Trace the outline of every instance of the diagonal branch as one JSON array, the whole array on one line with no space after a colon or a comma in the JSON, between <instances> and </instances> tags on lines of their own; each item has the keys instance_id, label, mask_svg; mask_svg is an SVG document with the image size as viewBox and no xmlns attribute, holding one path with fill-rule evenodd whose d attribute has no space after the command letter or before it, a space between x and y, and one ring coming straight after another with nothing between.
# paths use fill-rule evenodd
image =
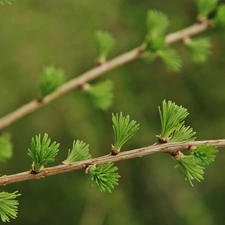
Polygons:
<instances>
[{"instance_id":1,"label":"diagonal branch","mask_svg":"<svg viewBox=\"0 0 225 225\"><path fill-rule=\"evenodd\" d=\"M199 141L185 142L169 143L158 145L155 144L150 146L122 152L116 155L107 155L100 157L94 158L89 160L81 161L69 164L64 164L52 167L45 168L41 172L37 174L33 174L32 171L28 171L11 175L4 175L0 177L0 186L2 186L13 183L20 182L28 180L44 178L45 177L73 171L78 170L85 169L88 165L93 164L99 165L111 162L115 162L140 157L157 153L168 153L173 154L177 152L177 151L188 150L193 146L196 146L208 143L209 144L215 147L225 147L225 139L221 139L217 140L209 140Z\"/></svg>"},{"instance_id":2,"label":"diagonal branch","mask_svg":"<svg viewBox=\"0 0 225 225\"><path fill-rule=\"evenodd\" d=\"M54 92L50 94L41 100L36 99L24 105L0 119L0 130L8 126L17 120L32 112L45 105L64 94L100 76L113 69L129 62L138 58L142 55L143 51L141 46L140 46L113 59L105 63L100 66L94 68L69 81L63 85ZM201 23L197 23L189 27L173 33L167 35L165 41L166 44L170 44L174 42L181 41L188 37L195 35L202 32L210 27L210 21L205 21Z\"/></svg>"}]
</instances>

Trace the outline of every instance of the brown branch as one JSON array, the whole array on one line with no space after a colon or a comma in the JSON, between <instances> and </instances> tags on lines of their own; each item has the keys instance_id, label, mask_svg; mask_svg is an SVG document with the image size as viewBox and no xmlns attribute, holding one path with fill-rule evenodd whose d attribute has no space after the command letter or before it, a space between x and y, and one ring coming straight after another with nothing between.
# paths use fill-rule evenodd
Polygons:
<instances>
[{"instance_id":1,"label":"brown branch","mask_svg":"<svg viewBox=\"0 0 225 225\"><path fill-rule=\"evenodd\" d=\"M140 57L142 53L141 47L138 47L115 58L97 67L92 69L69 81L63 85L54 92L45 97L42 101L36 99L26 104L9 114L5 116L0 119L0 130L8 126L17 120L45 105L64 94L98 77L115 68L127 63ZM198 34L207 29L210 25L210 21L203 21L205 22L195 24L189 27L179 31L167 35L165 41L166 44L171 44L171 43L183 40L188 37Z\"/></svg>"},{"instance_id":2,"label":"brown branch","mask_svg":"<svg viewBox=\"0 0 225 225\"><path fill-rule=\"evenodd\" d=\"M110 162L115 162L128 159L140 157L157 153L169 153L174 155L177 151L188 150L193 146L196 146L207 143L215 147L225 147L225 139L221 139L219 140L211 140L199 141L185 142L169 143L158 145L153 145L145 147L127 151L121 152L115 156L111 155L106 155L101 157L95 158L89 160L81 161L73 163L60 165L52 167L45 168L37 174L32 174L32 172L28 171L11 175L4 175L0 177L0 186L2 186L13 183L20 182L28 180L44 178L45 177L73 171L78 170L85 169L88 165L93 164L99 165L104 164Z\"/></svg>"}]
</instances>

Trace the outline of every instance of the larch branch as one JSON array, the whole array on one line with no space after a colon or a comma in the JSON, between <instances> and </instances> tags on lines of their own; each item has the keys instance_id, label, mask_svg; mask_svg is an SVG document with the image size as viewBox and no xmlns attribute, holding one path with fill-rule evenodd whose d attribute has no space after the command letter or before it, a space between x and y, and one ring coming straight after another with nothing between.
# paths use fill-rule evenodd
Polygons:
<instances>
[{"instance_id":1,"label":"larch branch","mask_svg":"<svg viewBox=\"0 0 225 225\"><path fill-rule=\"evenodd\" d=\"M106 62L100 66L94 68L69 81L63 85L54 92L50 94L44 98L40 101L36 99L24 105L0 119L0 130L8 126L19 119L32 112L45 105L64 94L98 77L115 68L127 63L140 57L142 53L142 47L138 47L134 49ZM202 32L211 26L209 21L205 21L201 23L197 23L189 27L173 33L167 35L165 39L165 43L168 44L179 41L183 40L188 37L195 35Z\"/></svg>"},{"instance_id":2,"label":"larch branch","mask_svg":"<svg viewBox=\"0 0 225 225\"><path fill-rule=\"evenodd\" d=\"M28 180L44 178L45 177L64 173L71 172L77 170L85 169L88 165L93 164L99 165L111 162L115 162L140 157L157 153L168 153L173 154L177 152L177 151L188 150L193 146L196 146L208 143L209 144L215 147L225 147L225 139L220 139L218 140L209 140L199 141L185 142L169 143L157 145L156 144L149 146L132 150L121 152L117 155L111 155L109 154L104 156L91 159L68 164L64 164L52 167L45 168L40 172L36 174L32 174L32 172L28 171L11 175L4 175L0 177L0 186L2 186L13 183L20 182Z\"/></svg>"}]
</instances>

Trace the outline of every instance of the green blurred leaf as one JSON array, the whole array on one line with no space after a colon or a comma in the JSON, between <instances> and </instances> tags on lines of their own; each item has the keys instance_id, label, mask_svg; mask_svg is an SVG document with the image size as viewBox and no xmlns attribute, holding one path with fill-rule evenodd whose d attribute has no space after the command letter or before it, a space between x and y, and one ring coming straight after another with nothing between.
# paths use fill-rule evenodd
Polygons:
<instances>
[{"instance_id":1,"label":"green blurred leaf","mask_svg":"<svg viewBox=\"0 0 225 225\"><path fill-rule=\"evenodd\" d=\"M104 31L99 30L95 32L95 42L99 57L98 58L98 62L101 63L105 62L108 55L111 50L112 50L116 43L114 37L109 33L105 31Z\"/></svg>"},{"instance_id":2,"label":"green blurred leaf","mask_svg":"<svg viewBox=\"0 0 225 225\"><path fill-rule=\"evenodd\" d=\"M64 83L65 79L65 75L63 70L61 69L56 69L56 68L52 66L49 66L44 68L42 76L40 82L40 86L42 97L44 97L51 93L55 91Z\"/></svg>"},{"instance_id":3,"label":"green blurred leaf","mask_svg":"<svg viewBox=\"0 0 225 225\"><path fill-rule=\"evenodd\" d=\"M166 30L169 24L169 21L167 15L159 11L155 10L149 10L147 14L147 31L150 36L161 36L165 34L165 30Z\"/></svg>"},{"instance_id":4,"label":"green blurred leaf","mask_svg":"<svg viewBox=\"0 0 225 225\"><path fill-rule=\"evenodd\" d=\"M83 160L91 159L91 156L89 152L89 145L88 145L82 141L78 140L76 141L74 141L73 144L72 150L69 149L67 158L62 162L66 164Z\"/></svg>"},{"instance_id":5,"label":"green blurred leaf","mask_svg":"<svg viewBox=\"0 0 225 225\"><path fill-rule=\"evenodd\" d=\"M55 157L58 153L60 144L55 142L51 143L51 139L47 136L49 135L45 133L41 141L41 134L35 136L35 138L32 137L32 139L30 145L30 149L28 149L28 155L33 159L33 163L32 168L34 171L38 172L47 164L54 161Z\"/></svg>"},{"instance_id":6,"label":"green blurred leaf","mask_svg":"<svg viewBox=\"0 0 225 225\"><path fill-rule=\"evenodd\" d=\"M108 164L103 164L99 166L90 166L88 171L92 176L92 182L94 182L101 192L107 192L111 193L111 190L115 187L113 186L118 185L118 180L120 177L120 175L116 171L119 169L112 163L106 163Z\"/></svg>"},{"instance_id":7,"label":"green blurred leaf","mask_svg":"<svg viewBox=\"0 0 225 225\"><path fill-rule=\"evenodd\" d=\"M142 60L143 58L145 62L153 62L158 56L157 57L157 52L155 52L145 51L141 56Z\"/></svg>"},{"instance_id":8,"label":"green blurred leaf","mask_svg":"<svg viewBox=\"0 0 225 225\"><path fill-rule=\"evenodd\" d=\"M139 124L136 124L136 121L132 120L133 121L130 121L130 117L128 114L125 118L122 114L122 111L120 114L116 113L116 115L112 114L113 129L115 138L115 143L116 144L112 145L112 150L115 150L119 152L123 144L130 139L133 135L135 131L139 129Z\"/></svg>"},{"instance_id":9,"label":"green blurred leaf","mask_svg":"<svg viewBox=\"0 0 225 225\"><path fill-rule=\"evenodd\" d=\"M113 82L109 80L105 80L107 81L100 82L96 84L92 85L88 85L88 87L84 89L89 95L90 99L92 103L95 107L105 111L112 105L113 99Z\"/></svg>"},{"instance_id":10,"label":"green blurred leaf","mask_svg":"<svg viewBox=\"0 0 225 225\"><path fill-rule=\"evenodd\" d=\"M12 157L13 153L12 149L13 147L12 148L11 135L8 133L3 133L2 135L1 133L0 140L0 161L3 162L4 162Z\"/></svg>"},{"instance_id":11,"label":"green blurred leaf","mask_svg":"<svg viewBox=\"0 0 225 225\"><path fill-rule=\"evenodd\" d=\"M217 11L216 15L212 21L213 25L216 27L225 27L225 5L222 5L221 7L220 5Z\"/></svg>"},{"instance_id":12,"label":"green blurred leaf","mask_svg":"<svg viewBox=\"0 0 225 225\"><path fill-rule=\"evenodd\" d=\"M161 49L157 51L157 54L158 56L168 68L174 71L179 71L181 68L182 62L180 57L174 49L166 48L162 49Z\"/></svg>"},{"instance_id":13,"label":"green blurred leaf","mask_svg":"<svg viewBox=\"0 0 225 225\"><path fill-rule=\"evenodd\" d=\"M21 195L21 194L17 193L19 192L17 191L16 191L12 193L4 192L0 192L0 216L2 221L5 222L9 222L10 220L10 218L15 219L17 217L18 205L18 200L16 200L14 199Z\"/></svg>"},{"instance_id":14,"label":"green blurred leaf","mask_svg":"<svg viewBox=\"0 0 225 225\"><path fill-rule=\"evenodd\" d=\"M202 63L204 63L207 59L211 52L210 47L211 49L211 44L208 38L199 38L197 39L188 39L185 43L186 47L187 46L191 56L195 62Z\"/></svg>"},{"instance_id":15,"label":"green blurred leaf","mask_svg":"<svg viewBox=\"0 0 225 225\"><path fill-rule=\"evenodd\" d=\"M218 2L218 0L196 0L197 5L198 9L198 19L203 20L207 19L208 15L216 9Z\"/></svg>"},{"instance_id":16,"label":"green blurred leaf","mask_svg":"<svg viewBox=\"0 0 225 225\"><path fill-rule=\"evenodd\" d=\"M167 15L166 15L163 13L156 10L150 10L147 15L147 27L146 46L146 50L153 51L155 51L162 48L164 46L165 34L166 28L167 28L169 23Z\"/></svg>"}]
</instances>

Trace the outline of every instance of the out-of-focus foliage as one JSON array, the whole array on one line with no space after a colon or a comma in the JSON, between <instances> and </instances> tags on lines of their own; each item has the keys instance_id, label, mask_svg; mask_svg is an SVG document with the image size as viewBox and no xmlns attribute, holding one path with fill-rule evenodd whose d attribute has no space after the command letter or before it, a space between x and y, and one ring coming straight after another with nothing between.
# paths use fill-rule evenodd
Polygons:
<instances>
[{"instance_id":1,"label":"out-of-focus foliage","mask_svg":"<svg viewBox=\"0 0 225 225\"><path fill-rule=\"evenodd\" d=\"M141 124L140 130L126 143L123 150L146 146L157 142L155 135L160 133L160 120L156 109L163 99L169 99L187 108L190 114L185 122L197 132L198 140L205 139L224 138L225 128L224 112L225 106L224 77L225 45L224 46L225 33L223 29L211 30L206 33L212 43L212 53L204 65L194 64L180 43L173 45L183 60L182 69L178 72L169 71L158 61L148 64L138 60L108 72L105 76L113 81L115 85L115 95L113 107L104 113L94 108L85 96L78 91L73 91L61 97L50 104L18 121L5 130L11 132L14 149L14 157L5 164L1 164L1 174L9 174L29 170L31 162L26 153L31 137L39 133L48 133L51 138L60 142L60 151L52 165L60 164L65 158L73 140L78 139L90 144L90 153L94 157L110 153L110 145L114 140L111 119L112 112L122 112ZM167 30L168 33L179 30L194 23L197 12L195 1L155 1L129 1L125 0L107 1L94 0L90 1L62 1L53 0L43 1L22 0L13 2L0 7L0 100L1 104L0 117L4 115L38 96L40 75L43 67L51 64L64 69L68 79L73 78L95 66L96 52L93 33L97 30L108 30L115 38L117 43L110 58L129 50L141 44L146 37L146 16L149 9L156 9L165 13L170 19L170 25ZM84 224L101 225L127 224L132 225L160 224L187 225L224 225L224 217L225 181L221 173L224 169L225 154L221 148L214 163L206 168L205 180L200 183L196 182L194 188L190 187L179 170L173 170L174 163L168 154L159 154L116 163L120 172L120 185L115 188L111 194L99 193L98 188L90 186L90 178L81 171L6 186L3 191L12 192L18 189L21 193L18 218L9 223L18 225L31 224L35 225L44 224L58 225L62 223L84 225Z\"/></svg>"},{"instance_id":2,"label":"out-of-focus foliage","mask_svg":"<svg viewBox=\"0 0 225 225\"><path fill-rule=\"evenodd\" d=\"M215 16L213 20L213 25L217 27L224 27L225 25L225 5L221 5L218 9Z\"/></svg>"},{"instance_id":3,"label":"out-of-focus foliage","mask_svg":"<svg viewBox=\"0 0 225 225\"><path fill-rule=\"evenodd\" d=\"M6 160L10 159L12 157L13 153L13 149L11 139L11 135L8 133L4 133L0 135L0 162L6 162Z\"/></svg>"},{"instance_id":4,"label":"out-of-focus foliage","mask_svg":"<svg viewBox=\"0 0 225 225\"><path fill-rule=\"evenodd\" d=\"M203 37L205 38L200 38L192 40L193 39L188 39L185 43L190 53L191 57L192 57L194 62L205 63L209 56L210 54L211 56L211 50L210 52L211 45L208 39L208 38Z\"/></svg>"},{"instance_id":5,"label":"out-of-focus foliage","mask_svg":"<svg viewBox=\"0 0 225 225\"><path fill-rule=\"evenodd\" d=\"M44 97L47 95L52 93L53 92L63 84L65 79L65 75L63 70L61 69L57 69L52 66L49 66L44 68L42 76L40 82L40 86L42 97Z\"/></svg>"},{"instance_id":6,"label":"out-of-focus foliage","mask_svg":"<svg viewBox=\"0 0 225 225\"><path fill-rule=\"evenodd\" d=\"M108 110L111 106L113 102L113 90L114 86L112 81L110 80L105 80L107 81L103 81L96 84L91 85L89 84L85 84L85 86L84 91L88 94L92 104L97 108L102 110L104 111Z\"/></svg>"},{"instance_id":7,"label":"out-of-focus foliage","mask_svg":"<svg viewBox=\"0 0 225 225\"><path fill-rule=\"evenodd\" d=\"M180 57L174 49L169 49L169 48L167 49L163 49L158 51L157 54L159 57L164 63L168 68L174 71L179 71L181 68L182 62Z\"/></svg>"},{"instance_id":8,"label":"out-of-focus foliage","mask_svg":"<svg viewBox=\"0 0 225 225\"><path fill-rule=\"evenodd\" d=\"M105 62L107 57L109 53L115 45L115 41L116 42L113 36L109 33L105 31L104 31L99 30L95 32L95 42L97 50L99 55L98 56L98 63L100 64Z\"/></svg>"},{"instance_id":9,"label":"out-of-focus foliage","mask_svg":"<svg viewBox=\"0 0 225 225\"><path fill-rule=\"evenodd\" d=\"M162 48L164 45L165 35L165 31L168 26L169 22L166 14L156 10L150 10L147 14L147 28L146 45L146 49L151 51L155 51Z\"/></svg>"},{"instance_id":10,"label":"out-of-focus foliage","mask_svg":"<svg viewBox=\"0 0 225 225\"><path fill-rule=\"evenodd\" d=\"M196 1L198 8L198 19L205 20L203 19L207 19L208 15L215 10L218 4L218 0L196 0Z\"/></svg>"}]
</instances>

